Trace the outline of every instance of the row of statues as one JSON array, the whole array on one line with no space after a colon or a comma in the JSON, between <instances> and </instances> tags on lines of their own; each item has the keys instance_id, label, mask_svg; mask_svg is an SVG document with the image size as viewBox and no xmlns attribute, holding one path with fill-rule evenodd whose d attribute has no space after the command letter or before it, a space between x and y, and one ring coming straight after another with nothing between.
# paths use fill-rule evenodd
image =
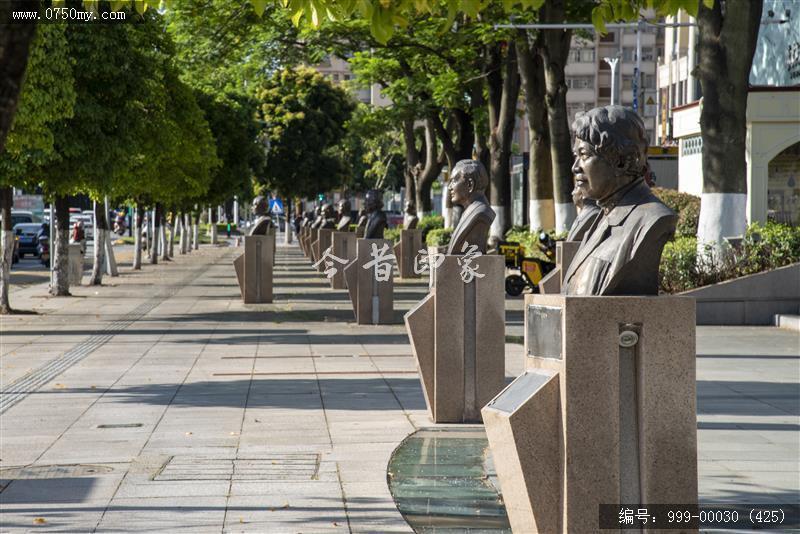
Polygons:
<instances>
[{"instance_id":1,"label":"row of statues","mask_svg":"<svg viewBox=\"0 0 800 534\"><path fill-rule=\"evenodd\" d=\"M647 168L647 136L642 120L633 110L620 106L604 106L578 115L573 124L575 135L573 172L575 179L573 198L580 211L568 235L567 240L582 242L565 274L563 292L569 295L645 295L658 293L658 267L663 247L674 233L677 216L652 193L644 178ZM461 160L454 167L448 187L452 203L464 209L452 236L446 254L463 254L468 247L486 254L489 229L496 216L485 195L490 180L486 170L478 160ZM357 220L358 235L370 239L382 239L387 225L380 190L368 190L365 196L365 205ZM331 204L319 205L315 211L306 213L301 226L348 230L352 222L350 201L342 199L338 205L338 219ZM266 213L267 200L257 196L252 209L258 218L250 233L255 236L265 233L272 224ZM418 221L413 203L407 203L403 227L414 229Z\"/></svg>"}]
</instances>

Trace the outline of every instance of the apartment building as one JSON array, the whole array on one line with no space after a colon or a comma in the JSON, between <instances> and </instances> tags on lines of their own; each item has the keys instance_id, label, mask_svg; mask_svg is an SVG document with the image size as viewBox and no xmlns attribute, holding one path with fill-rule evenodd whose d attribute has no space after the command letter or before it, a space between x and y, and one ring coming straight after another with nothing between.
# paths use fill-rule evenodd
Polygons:
<instances>
[{"instance_id":1,"label":"apartment building","mask_svg":"<svg viewBox=\"0 0 800 534\"><path fill-rule=\"evenodd\" d=\"M336 85L342 84L346 85L356 77L352 72L346 59L341 58L334 56L328 56L314 68L331 80ZM374 84L368 88L355 87L355 84L350 84L354 95L359 102L379 107L384 107L391 104L391 100L382 95L380 84Z\"/></svg>"},{"instance_id":2,"label":"apartment building","mask_svg":"<svg viewBox=\"0 0 800 534\"><path fill-rule=\"evenodd\" d=\"M633 81L636 62L636 29L614 29L603 35L595 34L591 37L583 36L573 36L569 59L565 71L568 89L567 96L568 114L571 122L577 113L599 106L609 105L612 101L612 85L615 92L614 103L632 107L634 103ZM655 141L657 101L656 82L656 55L660 39L659 28L646 26L640 36L641 47L640 72L640 81L638 91L638 108L646 127L652 145ZM612 84L612 67L604 58L619 58L614 73L616 81Z\"/></svg>"}]
</instances>

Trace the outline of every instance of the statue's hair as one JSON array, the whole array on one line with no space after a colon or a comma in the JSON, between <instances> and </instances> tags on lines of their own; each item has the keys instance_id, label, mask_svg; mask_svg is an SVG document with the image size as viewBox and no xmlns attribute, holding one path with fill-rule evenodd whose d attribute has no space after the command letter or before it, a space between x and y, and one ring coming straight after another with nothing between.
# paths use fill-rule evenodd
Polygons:
<instances>
[{"instance_id":1,"label":"statue's hair","mask_svg":"<svg viewBox=\"0 0 800 534\"><path fill-rule=\"evenodd\" d=\"M482 192L489 186L489 179L488 174L484 166L480 161L468 159L462 160L456 162L450 176L454 176L460 172L467 179L473 183L473 191Z\"/></svg>"},{"instance_id":2,"label":"statue's hair","mask_svg":"<svg viewBox=\"0 0 800 534\"><path fill-rule=\"evenodd\" d=\"M351 204L349 200L345 199L341 199L339 202L339 206L341 206L343 210L344 211L349 213L351 210Z\"/></svg>"},{"instance_id":3,"label":"statue's hair","mask_svg":"<svg viewBox=\"0 0 800 534\"><path fill-rule=\"evenodd\" d=\"M647 150L648 142L645 128L642 120L632 109L617 105L594 108L586 112L578 113L572 125L575 138L587 142L593 146L596 153L614 167L620 169L622 174L634 177L639 177L643 175L647 161Z\"/></svg>"},{"instance_id":4,"label":"statue's hair","mask_svg":"<svg viewBox=\"0 0 800 534\"><path fill-rule=\"evenodd\" d=\"M377 199L378 209L383 208L382 191L378 189L369 189L366 193L365 197L373 196Z\"/></svg>"}]
</instances>

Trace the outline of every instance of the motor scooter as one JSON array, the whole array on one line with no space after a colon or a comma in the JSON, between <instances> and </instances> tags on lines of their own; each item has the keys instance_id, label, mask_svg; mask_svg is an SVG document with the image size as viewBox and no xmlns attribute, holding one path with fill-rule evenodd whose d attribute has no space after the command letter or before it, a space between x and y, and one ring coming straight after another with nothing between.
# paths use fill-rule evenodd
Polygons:
<instances>
[{"instance_id":1,"label":"motor scooter","mask_svg":"<svg viewBox=\"0 0 800 534\"><path fill-rule=\"evenodd\" d=\"M505 280L505 291L510 296L519 296L525 288L530 288L535 293L539 292L538 284L544 276L555 268L555 241L545 232L540 232L539 237L538 248L547 257L547 261L536 257L525 257L524 247L518 243L512 242L501 242L498 248L499 252L505 256L507 269L519 270L519 274L509 274Z\"/></svg>"}]
</instances>

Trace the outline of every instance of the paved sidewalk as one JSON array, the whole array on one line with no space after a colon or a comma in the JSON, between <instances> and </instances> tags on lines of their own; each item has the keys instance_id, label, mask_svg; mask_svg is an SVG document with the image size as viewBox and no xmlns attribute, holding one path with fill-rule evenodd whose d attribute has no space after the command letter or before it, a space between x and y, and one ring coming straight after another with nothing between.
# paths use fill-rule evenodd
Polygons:
<instances>
[{"instance_id":1,"label":"paved sidewalk","mask_svg":"<svg viewBox=\"0 0 800 534\"><path fill-rule=\"evenodd\" d=\"M107 286L75 288L73 298L47 298L41 284L14 291L11 305L41 313L2 318L0 426L0 468L2 472L0 531L121 532L410 532L394 505L385 478L390 453L411 432L430 425L401 316L427 292L424 282L396 284L397 325L357 327L345 291L333 291L295 247L278 247L274 305L242 305L231 262L241 249L205 246L189 255L133 273L123 264L120 278L106 278ZM702 498L791 502L798 497L797 458L800 454L798 375L800 362L797 333L766 329L702 329L698 329L698 362L700 487ZM507 343L507 376L516 376L522 369L522 347ZM519 314L519 301L508 301L510 320Z\"/></svg>"}]
</instances>

